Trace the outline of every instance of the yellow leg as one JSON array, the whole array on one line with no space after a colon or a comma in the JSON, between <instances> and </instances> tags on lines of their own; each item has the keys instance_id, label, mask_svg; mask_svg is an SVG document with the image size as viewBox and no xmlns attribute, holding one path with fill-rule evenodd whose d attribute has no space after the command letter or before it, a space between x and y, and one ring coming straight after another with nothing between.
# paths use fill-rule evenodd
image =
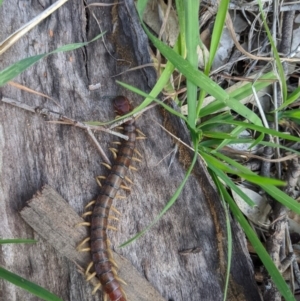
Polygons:
<instances>
[{"instance_id":1,"label":"yellow leg","mask_svg":"<svg viewBox=\"0 0 300 301\"><path fill-rule=\"evenodd\" d=\"M99 282L94 288L92 292L92 296L93 295L101 288L101 283Z\"/></svg>"},{"instance_id":2,"label":"yellow leg","mask_svg":"<svg viewBox=\"0 0 300 301\"><path fill-rule=\"evenodd\" d=\"M140 163L143 161L135 157L132 157L132 160Z\"/></svg>"},{"instance_id":3,"label":"yellow leg","mask_svg":"<svg viewBox=\"0 0 300 301\"><path fill-rule=\"evenodd\" d=\"M114 226L107 225L107 229L114 230L112 231L117 231L117 228L113 227Z\"/></svg>"},{"instance_id":4,"label":"yellow leg","mask_svg":"<svg viewBox=\"0 0 300 301\"><path fill-rule=\"evenodd\" d=\"M114 148L109 148L109 149L112 153L115 160L117 158L117 154L118 150Z\"/></svg>"},{"instance_id":5,"label":"yellow leg","mask_svg":"<svg viewBox=\"0 0 300 301\"><path fill-rule=\"evenodd\" d=\"M101 162L102 165L106 167L110 170L111 170L111 165L108 164L104 162Z\"/></svg>"},{"instance_id":6,"label":"yellow leg","mask_svg":"<svg viewBox=\"0 0 300 301\"><path fill-rule=\"evenodd\" d=\"M146 136L141 130L137 129L136 128L136 132L138 132L141 136L146 137Z\"/></svg>"},{"instance_id":7,"label":"yellow leg","mask_svg":"<svg viewBox=\"0 0 300 301\"><path fill-rule=\"evenodd\" d=\"M90 262L85 272L86 277L89 273L89 272L93 265L93 262Z\"/></svg>"},{"instance_id":8,"label":"yellow leg","mask_svg":"<svg viewBox=\"0 0 300 301\"><path fill-rule=\"evenodd\" d=\"M93 272L93 273L89 275L86 279L86 281L89 281L96 276L96 272Z\"/></svg>"},{"instance_id":9,"label":"yellow leg","mask_svg":"<svg viewBox=\"0 0 300 301\"><path fill-rule=\"evenodd\" d=\"M87 248L83 248L77 251L80 252L87 252L91 251L91 248L89 247Z\"/></svg>"},{"instance_id":10,"label":"yellow leg","mask_svg":"<svg viewBox=\"0 0 300 301\"><path fill-rule=\"evenodd\" d=\"M84 246L89 240L90 242L90 237L85 238L77 247L78 252L79 251L83 245Z\"/></svg>"},{"instance_id":11,"label":"yellow leg","mask_svg":"<svg viewBox=\"0 0 300 301\"><path fill-rule=\"evenodd\" d=\"M114 220L118 221L120 220L116 217L112 215L109 215L108 218Z\"/></svg>"},{"instance_id":12,"label":"yellow leg","mask_svg":"<svg viewBox=\"0 0 300 301\"><path fill-rule=\"evenodd\" d=\"M81 222L83 223L79 223L74 227L85 226L91 226L91 223L87 222Z\"/></svg>"},{"instance_id":13,"label":"yellow leg","mask_svg":"<svg viewBox=\"0 0 300 301\"><path fill-rule=\"evenodd\" d=\"M92 215L92 211L89 211L85 212L83 215L82 213L82 218L86 217L87 216Z\"/></svg>"},{"instance_id":14,"label":"yellow leg","mask_svg":"<svg viewBox=\"0 0 300 301\"><path fill-rule=\"evenodd\" d=\"M111 210L115 212L116 214L121 215L121 213L113 206L111 206Z\"/></svg>"},{"instance_id":15,"label":"yellow leg","mask_svg":"<svg viewBox=\"0 0 300 301\"><path fill-rule=\"evenodd\" d=\"M133 167L135 166L130 165L129 168L130 170L137 171L137 168Z\"/></svg>"},{"instance_id":16,"label":"yellow leg","mask_svg":"<svg viewBox=\"0 0 300 301\"><path fill-rule=\"evenodd\" d=\"M135 147L134 151L136 154L142 158L143 158L143 157L137 149Z\"/></svg>"},{"instance_id":17,"label":"yellow leg","mask_svg":"<svg viewBox=\"0 0 300 301\"><path fill-rule=\"evenodd\" d=\"M125 175L125 179L128 183L133 184L133 182L126 176Z\"/></svg>"},{"instance_id":18,"label":"yellow leg","mask_svg":"<svg viewBox=\"0 0 300 301\"><path fill-rule=\"evenodd\" d=\"M127 186L123 185L120 185L120 188L125 189L123 190L131 191L131 188Z\"/></svg>"},{"instance_id":19,"label":"yellow leg","mask_svg":"<svg viewBox=\"0 0 300 301\"><path fill-rule=\"evenodd\" d=\"M94 205L96 202L94 199L93 201L89 202L85 207L85 209L89 208L89 207Z\"/></svg>"}]
</instances>

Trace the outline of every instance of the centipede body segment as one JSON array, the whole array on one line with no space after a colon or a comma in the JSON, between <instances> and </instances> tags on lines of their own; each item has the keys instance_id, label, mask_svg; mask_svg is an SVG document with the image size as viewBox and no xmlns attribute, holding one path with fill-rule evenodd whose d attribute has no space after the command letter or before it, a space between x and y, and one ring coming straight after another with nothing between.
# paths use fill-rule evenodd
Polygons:
<instances>
[{"instance_id":1,"label":"centipede body segment","mask_svg":"<svg viewBox=\"0 0 300 301\"><path fill-rule=\"evenodd\" d=\"M96 275L101 283L104 291L109 297L111 301L126 301L125 295L118 280L116 278L113 261L110 255L107 234L109 213L111 208L113 199L115 198L119 189L126 179L126 175L130 166L135 147L136 133L135 120L133 119L126 122L123 126L124 134L130 138L127 141L123 141L118 151L117 156L108 176L104 182L100 193L96 200L91 216L91 226L90 249ZM123 96L119 96L114 99L114 108L120 116L128 113L132 110L129 100Z\"/></svg>"}]
</instances>

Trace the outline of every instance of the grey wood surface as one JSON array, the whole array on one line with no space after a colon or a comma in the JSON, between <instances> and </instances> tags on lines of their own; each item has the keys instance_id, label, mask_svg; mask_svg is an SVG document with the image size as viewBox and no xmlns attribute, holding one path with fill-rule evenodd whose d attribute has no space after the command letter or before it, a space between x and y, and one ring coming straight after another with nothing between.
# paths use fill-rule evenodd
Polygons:
<instances>
[{"instance_id":1,"label":"grey wood surface","mask_svg":"<svg viewBox=\"0 0 300 301\"><path fill-rule=\"evenodd\" d=\"M115 207L123 214L117 232L109 234L115 251L129 260L137 269L161 294L168 301L222 300L225 280L227 248L224 211L203 165L200 160L177 202L153 228L137 241L122 249L117 246L145 228L160 212L183 179L191 155L181 145L173 163L169 166L171 153L177 143L157 125L162 124L171 130L183 140L188 142L187 130L180 120L165 114L158 108L149 111L138 120L138 125L148 138L137 145L144 158L137 172L130 175L134 182L132 191L125 200L115 202ZM84 210L84 206L98 194L99 188L94 179L96 175L105 174L99 154L91 140L84 131L74 127L48 123L41 116L1 103L0 108L0 236L7 238L35 238L39 243L32 245L5 245L0 247L0 263L3 267L45 287L66 301L102 300L101 294L91 296L92 288L77 271L74 264L61 255L20 218L19 212L38 190L45 184L51 185L80 215ZM0 57L1 69L22 58L50 51L61 45L89 40L96 36L101 30L106 32L105 38L75 51L52 55L41 61L16 78L16 82L53 97L60 103L61 108L50 101L7 85L0 90L2 97L9 97L33 106L43 106L81 121L93 120L104 121L114 118L111 99L120 93L131 99L135 105L141 102L141 98L115 84L116 79L132 84L144 91L149 91L155 82L155 72L149 67L115 77L120 72L149 62L148 43L139 25L132 1L127 0L114 11L109 7L95 7L85 10L82 1L70 1L35 28ZM260 300L243 236L236 224L232 222L234 245L228 300ZM5 38L50 5L51 1L4 1L0 9L0 41ZM17 300L32 301L40 299L0 279L0 300ZM97 133L97 137L106 151L115 138L107 134ZM100 90L88 91L88 85L101 83ZM199 252L182 255L182 251L196 248Z\"/></svg>"},{"instance_id":2,"label":"grey wood surface","mask_svg":"<svg viewBox=\"0 0 300 301\"><path fill-rule=\"evenodd\" d=\"M73 209L52 187L45 185L33 197L20 212L22 218L60 254L76 264L79 272L86 277L89 277L89 283L95 287L98 287L99 281L96 277L92 277L91 272L87 272L86 268L91 261L90 251L78 252L78 248L79 244L84 242L89 235L89 231L88 227L83 227L79 225L85 221ZM133 266L128 260L112 251L113 255L113 259L117 265L118 275L122 280L126 279L126 285L122 285L127 298L132 301L150 301L154 300L161 301L165 300L137 270ZM89 244L85 243L82 247L88 248ZM73 230L76 226L76 231Z\"/></svg>"}]
</instances>

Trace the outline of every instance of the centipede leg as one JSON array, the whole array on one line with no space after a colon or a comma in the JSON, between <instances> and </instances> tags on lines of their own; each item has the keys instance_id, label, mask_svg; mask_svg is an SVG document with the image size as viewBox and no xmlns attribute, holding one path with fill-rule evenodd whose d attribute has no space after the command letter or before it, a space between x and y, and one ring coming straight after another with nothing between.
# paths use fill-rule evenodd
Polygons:
<instances>
[{"instance_id":1,"label":"centipede leg","mask_svg":"<svg viewBox=\"0 0 300 301\"><path fill-rule=\"evenodd\" d=\"M118 150L115 148L109 148L109 149L112 153L115 160L117 158L117 154Z\"/></svg>"},{"instance_id":2,"label":"centipede leg","mask_svg":"<svg viewBox=\"0 0 300 301\"><path fill-rule=\"evenodd\" d=\"M143 158L143 157L139 151L135 148L134 147L134 152L139 156L142 158Z\"/></svg>"},{"instance_id":3,"label":"centipede leg","mask_svg":"<svg viewBox=\"0 0 300 301\"><path fill-rule=\"evenodd\" d=\"M124 179L129 183L133 185L133 183L126 175Z\"/></svg>"},{"instance_id":4,"label":"centipede leg","mask_svg":"<svg viewBox=\"0 0 300 301\"><path fill-rule=\"evenodd\" d=\"M141 130L137 129L136 128L136 132L140 134L142 136L146 138L146 136Z\"/></svg>"},{"instance_id":5,"label":"centipede leg","mask_svg":"<svg viewBox=\"0 0 300 301\"><path fill-rule=\"evenodd\" d=\"M75 225L75 227L84 226L89 226L87 227L91 226L91 223L89 222L80 222L82 223L77 223L79 224Z\"/></svg>"},{"instance_id":6,"label":"centipede leg","mask_svg":"<svg viewBox=\"0 0 300 301\"><path fill-rule=\"evenodd\" d=\"M96 202L97 201L93 200L92 201L88 203L85 207L85 209L86 209L94 205Z\"/></svg>"},{"instance_id":7,"label":"centipede leg","mask_svg":"<svg viewBox=\"0 0 300 301\"><path fill-rule=\"evenodd\" d=\"M110 170L111 170L111 165L108 164L104 162L101 162L101 164Z\"/></svg>"},{"instance_id":8,"label":"centipede leg","mask_svg":"<svg viewBox=\"0 0 300 301\"><path fill-rule=\"evenodd\" d=\"M102 286L100 282L94 287L94 288L92 292L92 295L94 295L101 287Z\"/></svg>"},{"instance_id":9,"label":"centipede leg","mask_svg":"<svg viewBox=\"0 0 300 301\"><path fill-rule=\"evenodd\" d=\"M83 213L81 217L84 218L87 216L88 216L92 215L92 211L88 211L84 213Z\"/></svg>"},{"instance_id":10,"label":"centipede leg","mask_svg":"<svg viewBox=\"0 0 300 301\"><path fill-rule=\"evenodd\" d=\"M93 273L89 275L86 279L86 281L89 281L96 276L96 272L93 272Z\"/></svg>"},{"instance_id":11,"label":"centipede leg","mask_svg":"<svg viewBox=\"0 0 300 301\"><path fill-rule=\"evenodd\" d=\"M104 176L97 176L96 179L96 181L100 188L101 186L102 188L101 180L106 179L106 177Z\"/></svg>"},{"instance_id":12,"label":"centipede leg","mask_svg":"<svg viewBox=\"0 0 300 301\"><path fill-rule=\"evenodd\" d=\"M85 272L86 277L88 275L91 268L93 267L94 263L91 261L88 266Z\"/></svg>"},{"instance_id":13,"label":"centipede leg","mask_svg":"<svg viewBox=\"0 0 300 301\"><path fill-rule=\"evenodd\" d=\"M76 249L78 250L76 251L82 252L86 250L87 249L91 249L89 248L82 248L86 243L90 241L90 237L85 238L79 245L78 245Z\"/></svg>"}]
</instances>

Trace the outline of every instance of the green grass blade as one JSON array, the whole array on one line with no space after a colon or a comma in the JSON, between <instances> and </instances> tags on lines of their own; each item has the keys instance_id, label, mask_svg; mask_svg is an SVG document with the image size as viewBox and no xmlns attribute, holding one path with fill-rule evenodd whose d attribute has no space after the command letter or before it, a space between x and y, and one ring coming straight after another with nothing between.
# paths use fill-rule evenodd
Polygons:
<instances>
[{"instance_id":1,"label":"green grass blade","mask_svg":"<svg viewBox=\"0 0 300 301\"><path fill-rule=\"evenodd\" d=\"M189 62L193 69L198 69L198 61L197 48L199 44L199 28L198 13L200 4L199 0L185 0L185 4L186 36L187 57L187 61ZM195 129L196 121L197 120L196 115L197 88L197 84L187 78L187 93L188 115L188 124L191 129Z\"/></svg>"},{"instance_id":2,"label":"green grass blade","mask_svg":"<svg viewBox=\"0 0 300 301\"><path fill-rule=\"evenodd\" d=\"M221 0L219 4L218 11L216 17L216 18L213 29L211 42L210 47L210 53L209 60L205 67L205 74L209 74L211 67L217 51L218 50L224 26L229 4L230 0Z\"/></svg>"},{"instance_id":3,"label":"green grass blade","mask_svg":"<svg viewBox=\"0 0 300 301\"><path fill-rule=\"evenodd\" d=\"M228 124L240 126L254 130L265 134L269 134L275 136L280 137L280 138L292 141L300 142L300 138L287 134L282 133L275 130L266 128L262 126L258 126L253 124L233 120L229 122L224 120L225 121L219 122L223 124ZM211 124L213 123L208 120L199 126L200 129L203 125ZM214 121L214 123L218 123L218 121Z\"/></svg>"},{"instance_id":4,"label":"green grass blade","mask_svg":"<svg viewBox=\"0 0 300 301\"><path fill-rule=\"evenodd\" d=\"M220 194L222 205L223 205L226 219L226 223L227 241L228 246L227 247L227 262L226 277L225 281L224 294L223 301L227 300L228 287L229 287L230 274L232 258L232 246L233 248L232 241L232 234L230 220L230 216L228 208L224 198L223 190L225 189L221 182L218 178L214 173L210 173L214 182L215 183Z\"/></svg>"},{"instance_id":5,"label":"green grass blade","mask_svg":"<svg viewBox=\"0 0 300 301\"><path fill-rule=\"evenodd\" d=\"M144 10L145 10L148 0L138 0L136 3L136 7L139 17L141 21L142 22Z\"/></svg>"},{"instance_id":6,"label":"green grass blade","mask_svg":"<svg viewBox=\"0 0 300 301\"><path fill-rule=\"evenodd\" d=\"M179 31L179 52L183 58L186 58L186 51L187 53L186 46L186 21L185 17L184 0L175 0L176 6L176 10L178 15Z\"/></svg>"},{"instance_id":7,"label":"green grass blade","mask_svg":"<svg viewBox=\"0 0 300 301\"><path fill-rule=\"evenodd\" d=\"M265 74L255 81L254 84L250 83L247 83L238 88L233 91L229 92L229 97L233 98L239 101L253 94L252 88L252 84L255 87L256 91L259 91L266 87L267 87L273 83L277 79L274 74L273 72L268 72L270 73ZM224 108L227 105L219 99L216 100L205 107L201 109L199 116L201 118L205 116L213 114L217 111Z\"/></svg>"},{"instance_id":8,"label":"green grass blade","mask_svg":"<svg viewBox=\"0 0 300 301\"><path fill-rule=\"evenodd\" d=\"M184 188L185 184L189 177L193 169L196 162L198 156L197 151L195 151L192 162L187 171L183 180L171 198L163 209L159 214L153 221L152 223L143 230L135 235L135 236L131 238L119 246L119 247L123 247L129 244L143 235L147 231L157 222L158 222L161 217L171 208L181 193L183 188Z\"/></svg>"},{"instance_id":9,"label":"green grass blade","mask_svg":"<svg viewBox=\"0 0 300 301\"><path fill-rule=\"evenodd\" d=\"M226 189L221 189L230 207L231 211L240 224L253 247L256 251L259 257L263 263L265 267L271 276L276 286L284 298L288 301L296 301L293 295L285 281L262 244L242 213L229 194Z\"/></svg>"},{"instance_id":10,"label":"green grass blade","mask_svg":"<svg viewBox=\"0 0 300 301\"><path fill-rule=\"evenodd\" d=\"M275 186L269 184L262 180L257 180L255 183L259 186L271 196L276 200L295 212L295 213L300 214L300 204ZM249 169L238 163L234 160L220 153L215 153L214 155L223 160L234 167L242 172L242 173L247 174L255 178L257 175ZM203 155L207 156L209 155L205 154ZM249 182L251 179L250 177Z\"/></svg>"},{"instance_id":11,"label":"green grass blade","mask_svg":"<svg viewBox=\"0 0 300 301\"><path fill-rule=\"evenodd\" d=\"M37 240L29 239L0 239L0 244L4 244L19 243L33 243L37 242Z\"/></svg>"},{"instance_id":12,"label":"green grass blade","mask_svg":"<svg viewBox=\"0 0 300 301\"><path fill-rule=\"evenodd\" d=\"M283 103L285 103L287 98L287 89L286 80L282 64L278 53L277 48L273 40L273 38L270 31L268 26L267 23L264 10L262 4L261 0L258 1L261 16L263 21L264 27L266 31L275 59L278 73L280 79L280 83L282 92L283 99Z\"/></svg>"},{"instance_id":13,"label":"green grass blade","mask_svg":"<svg viewBox=\"0 0 300 301\"><path fill-rule=\"evenodd\" d=\"M187 61L170 48L153 36L148 29L144 25L144 29L151 40L155 47L157 47L160 51L180 72L186 76L186 78L196 85L204 90L211 95L218 99L222 101L233 110L237 112L242 116L249 120L255 124L262 125L260 118L254 113L249 109L234 99L229 97L229 96L218 84L213 81L202 72L196 69Z\"/></svg>"},{"instance_id":14,"label":"green grass blade","mask_svg":"<svg viewBox=\"0 0 300 301\"><path fill-rule=\"evenodd\" d=\"M137 88L122 82L118 81L117 82L117 83L125 88L138 94L148 99L151 99L156 102L162 106L173 115L177 116L187 122L187 120L184 115L183 115L179 112L175 110L158 99L157 99ZM138 113L144 106L144 101L141 105L136 108L129 114L128 113L129 116L133 114ZM124 118L128 115L125 115L121 117Z\"/></svg>"},{"instance_id":15,"label":"green grass blade","mask_svg":"<svg viewBox=\"0 0 300 301\"><path fill-rule=\"evenodd\" d=\"M0 277L14 284L15 285L20 287L40 298L47 301L63 301L63 300L41 287L36 284L29 281L15 274L10 272L4 268L0 267Z\"/></svg>"},{"instance_id":16,"label":"green grass blade","mask_svg":"<svg viewBox=\"0 0 300 301\"><path fill-rule=\"evenodd\" d=\"M87 45L91 42L92 42L101 37L104 34L101 34L97 36L92 40L88 42L71 44L60 47L53 51L52 52L38 55L23 59L16 63L6 68L0 72L0 87L7 83L7 82L11 80L31 66L37 62L41 59L51 54L57 53L57 52L74 50Z\"/></svg>"},{"instance_id":17,"label":"green grass blade","mask_svg":"<svg viewBox=\"0 0 300 301\"><path fill-rule=\"evenodd\" d=\"M295 89L288 97L286 101L286 102L283 103L277 110L279 111L286 107L295 101L300 97L300 87L299 87Z\"/></svg>"},{"instance_id":18,"label":"green grass blade","mask_svg":"<svg viewBox=\"0 0 300 301\"><path fill-rule=\"evenodd\" d=\"M255 204L243 191L236 186L234 182L229 179L229 178L214 162L216 159L201 150L200 151L201 155L204 159L207 165L209 170L210 170L217 176L230 188L238 194L249 206L253 207Z\"/></svg>"}]
</instances>

